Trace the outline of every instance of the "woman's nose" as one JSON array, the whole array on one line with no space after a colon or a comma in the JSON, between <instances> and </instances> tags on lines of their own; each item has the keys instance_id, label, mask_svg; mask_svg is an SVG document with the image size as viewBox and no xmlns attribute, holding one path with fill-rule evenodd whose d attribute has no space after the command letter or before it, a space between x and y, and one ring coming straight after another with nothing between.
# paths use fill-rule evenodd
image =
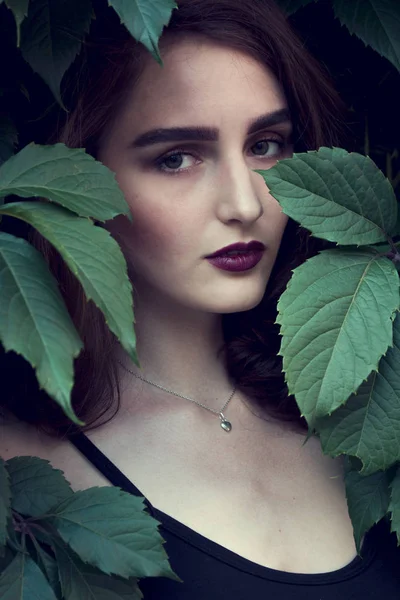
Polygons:
<instances>
[{"instance_id":1,"label":"woman's nose","mask_svg":"<svg viewBox=\"0 0 400 600\"><path fill-rule=\"evenodd\" d=\"M220 180L218 195L218 216L220 220L226 223L233 221L237 221L245 225L248 225L258 220L263 214L264 210L262 201L263 197L262 191L267 192L265 184L262 180L261 176L250 169L244 160L233 164L233 162L223 167L223 174Z\"/></svg>"}]
</instances>

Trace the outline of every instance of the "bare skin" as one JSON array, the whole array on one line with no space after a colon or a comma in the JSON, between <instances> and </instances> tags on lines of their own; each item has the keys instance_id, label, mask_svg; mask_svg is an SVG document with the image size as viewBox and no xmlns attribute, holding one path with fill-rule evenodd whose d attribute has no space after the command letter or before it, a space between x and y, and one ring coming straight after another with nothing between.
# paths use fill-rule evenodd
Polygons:
<instances>
[{"instance_id":1,"label":"bare skin","mask_svg":"<svg viewBox=\"0 0 400 600\"><path fill-rule=\"evenodd\" d=\"M109 226L122 245L133 274L139 354L144 377L220 410L233 386L217 353L222 341L221 314L248 310L260 303L277 254L287 219L255 169L269 168L280 158L291 155L290 123L283 122L249 133L249 127L263 116L288 108L279 84L263 65L237 52L210 43L188 40L174 44L165 57L163 70L152 61L145 69L144 75L101 144L100 159L114 171L134 216L133 226L124 218L116 218ZM289 572L318 573L337 570L349 563L356 554L343 486L341 461L323 456L316 438L303 447L304 436L292 431L287 425L256 416L249 408L250 399L237 392L225 412L234 429L228 434L220 429L218 417L187 401L162 392L136 379L121 368L122 395L121 410L111 422L89 433L90 439L134 482L153 505L213 541L258 564ZM38 455L64 471L75 490L109 483L66 441L52 440L20 422L1 427L0 456ZM203 258L225 245L256 239L267 245L264 257L254 269L239 274L219 271ZM214 130L214 140L132 147L134 141L150 130L166 127L200 127ZM160 168L154 162L171 150L176 158ZM118 356L127 367L138 372L121 350Z\"/></svg>"},{"instance_id":2,"label":"bare skin","mask_svg":"<svg viewBox=\"0 0 400 600\"><path fill-rule=\"evenodd\" d=\"M350 562L356 554L343 486L341 462L322 455L318 440L313 438L302 448L304 437L279 424L268 422L254 415L242 401L244 397L239 395L228 413L234 427L229 434L223 432L216 417L199 408L179 404L162 392L153 395L143 388L141 398L148 408L140 415L123 411L110 423L90 433L89 437L135 484L155 507L220 545L256 563L278 570L301 573L319 573L337 570ZM50 439L23 425L2 428L1 453L4 458L20 454L38 455L51 461L52 465L63 470L75 490L97 485L111 485L69 443Z\"/></svg>"}]
</instances>

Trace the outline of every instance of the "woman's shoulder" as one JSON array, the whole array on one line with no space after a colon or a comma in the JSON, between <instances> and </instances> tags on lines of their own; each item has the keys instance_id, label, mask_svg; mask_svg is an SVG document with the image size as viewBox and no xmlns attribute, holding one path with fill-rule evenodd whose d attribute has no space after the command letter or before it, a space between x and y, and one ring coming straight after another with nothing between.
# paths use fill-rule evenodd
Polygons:
<instances>
[{"instance_id":1,"label":"woman's shoulder","mask_svg":"<svg viewBox=\"0 0 400 600\"><path fill-rule=\"evenodd\" d=\"M5 460L17 456L24 456L28 455L37 456L49 460L51 456L55 453L59 444L64 443L55 438L52 438L31 425L19 420L10 413L2 413L0 417L0 456Z\"/></svg>"},{"instance_id":2,"label":"woman's shoulder","mask_svg":"<svg viewBox=\"0 0 400 600\"><path fill-rule=\"evenodd\" d=\"M105 485L108 483L88 462L66 438L62 439L51 436L31 425L21 421L11 415L1 414L0 419L0 456L4 461L19 456L34 456L49 461L53 467L62 471L74 490L83 489L93 486Z\"/></svg>"}]
</instances>

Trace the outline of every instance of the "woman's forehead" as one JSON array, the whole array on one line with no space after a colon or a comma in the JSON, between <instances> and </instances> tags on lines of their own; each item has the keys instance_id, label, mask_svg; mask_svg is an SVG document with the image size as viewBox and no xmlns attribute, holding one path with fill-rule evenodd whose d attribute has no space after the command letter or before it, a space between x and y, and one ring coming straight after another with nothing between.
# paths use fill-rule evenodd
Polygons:
<instances>
[{"instance_id":1,"label":"woman's forehead","mask_svg":"<svg viewBox=\"0 0 400 600\"><path fill-rule=\"evenodd\" d=\"M148 60L139 80L128 94L122 114L122 120L137 124L141 128L171 127L185 125L219 127L233 118L251 120L263 113L278 110L286 105L283 92L279 83L271 72L262 64L242 52L212 42L186 39L172 43L163 56L162 68L153 60Z\"/></svg>"}]
</instances>

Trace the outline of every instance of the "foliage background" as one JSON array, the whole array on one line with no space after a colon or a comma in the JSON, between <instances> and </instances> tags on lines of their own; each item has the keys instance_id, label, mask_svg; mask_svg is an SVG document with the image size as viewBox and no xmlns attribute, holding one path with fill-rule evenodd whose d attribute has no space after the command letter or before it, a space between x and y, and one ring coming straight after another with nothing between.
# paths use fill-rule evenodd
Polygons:
<instances>
[{"instance_id":1,"label":"foliage background","mask_svg":"<svg viewBox=\"0 0 400 600\"><path fill-rule=\"evenodd\" d=\"M317 5L311 0L279 0L284 6L307 4L290 18L312 52L323 62L335 81L336 85L347 104L346 129L347 138L342 145L348 150L371 156L391 182L398 195L400 186L398 138L400 124L396 111L396 96L399 74L389 62L364 45L358 38L350 36L334 17L330 0L320 0ZM363 311L376 307L377 300L379 309L369 316L369 327L363 327L362 332L367 335L382 333L381 349L367 343L363 344L363 349L367 348L363 376L376 369L378 360L384 355L380 364L380 377L393 385L393 380L384 370L400 349L400 318L396 318L394 327L396 336L395 349L386 352L394 315L398 310L398 277L395 265L400 259L397 249L388 234L393 235L396 223L396 201L381 173L375 174L373 163L358 155L353 155L350 161L363 161L364 175L371 174L367 189L360 184L359 170L349 168L349 155L343 149L332 152L325 147L317 158L313 152L306 156L296 155L288 170L301 169L301 160L307 163L322 160L321 170L324 179L331 183L327 159L331 158L340 173L344 163L347 171L346 177L357 191L362 212L357 217L362 230L363 221L375 222L377 230L372 236L373 240L389 239L392 251L379 258L374 249L338 250L323 253L297 270L287 290L281 300L280 323L286 331L286 344L292 340L290 313L294 298L304 302L301 287L310 288L310 273L315 275L315 265L327 262L327 276L333 275L332 289L336 298L345 295L346 290L338 288L335 273L341 265L362 266L361 275L353 274L350 284L358 286L357 278L361 277L360 282L371 291L371 284L375 286L369 303L359 305ZM27 5L26 0L0 0L0 48L3 58L0 68L0 163L31 141L42 144L46 142L63 109L43 82L22 59L15 45L15 25L13 16L6 8L12 6L15 12ZM65 512L68 521L77 504L86 516L91 518L100 494L105 495L104 504L110 503L108 496L118 494L118 490L109 488L97 491L86 490L72 496L72 491L64 485L65 499L53 509L55 499L51 497L46 499L41 485L35 493L40 495L45 504L38 511L35 505L37 498L28 507L13 475L22 469L52 469L36 462L40 459L26 459L22 465L15 459L10 460L0 476L0 484L7 493L0 494L1 501L9 504L6 479L10 476L10 484L16 539L11 538L13 550L21 552L17 544L22 543L22 554L16 558L15 565L11 569L17 580L26 560L26 572L31 571L31 580L40 585L38 568L24 553L26 523L19 513L33 517L29 525L36 527L35 521L50 518L58 533L54 536L56 547L64 552L64 542L68 544L72 538L63 521ZM358 547L364 531L388 512L392 515L392 525L400 542L400 474L398 446L394 438L388 441L387 447L396 450L388 462L364 465L367 477L359 477L356 464L348 471L346 483L349 508L355 528L355 535ZM16 380L22 383L23 393L32 394L37 387L36 380L29 365L12 353L2 356L3 369L14 386ZM141 577L150 575L147 569L133 572L123 569L120 564L109 567L113 556L112 547L121 532L107 530L109 548L105 555L97 554L92 565L107 575L111 572L124 577ZM264 174L273 195L282 203L287 198L295 198L295 191L287 187L288 179L280 178L280 171L286 169L285 160ZM4 218L1 227L5 231L26 239L28 230L20 220ZM71 542L71 548L90 563L91 545L86 533L75 548ZM350 217L352 212L351 201L344 192L340 192L340 199L325 198L347 209ZM328 437L335 428L335 414L343 420L343 411L337 411L330 420L334 425L323 424L320 433ZM165 564L165 556L161 555L161 562L151 567L151 573L165 573L175 577ZM88 1L69 0L78 13L81 7L87 23L90 15L85 9ZM364 244L351 235L346 227L343 244ZM391 410L398 403L399 395L382 398ZM335 221L337 214L323 212L322 229L329 226L329 217ZM350 400L348 404L365 404L361 387L359 393ZM126 502L134 502L133 498L127 494L115 508L120 511ZM53 0L35 0L36 7L48 8ZM340 433L336 433L336 447L331 447L331 453L340 453ZM321 230L321 237L340 243L338 239L331 238L329 232ZM373 510L366 518L364 507L359 505L360 500ZM318 407L318 417L325 416L327 406ZM47 485L56 474L49 471L44 479ZM25 154L21 161L24 168L31 168ZM361 380L356 384L351 380L349 393L356 390ZM380 496L371 508L369 499L375 495ZM363 455L359 449L352 453L363 460ZM305 209L305 222L309 218L307 206L302 206L301 210ZM312 302L306 306L319 310L314 304L315 298L311 298ZM7 377L2 377L3 394L6 387ZM381 333L380 316L387 330ZM132 544L136 543L136 532L132 529ZM8 586L7 576L2 578L1 584ZM367 0L371 2L390 2L395 0ZM398 418L387 411L394 424ZM61 572L63 560L56 556ZM58 97L58 86L53 86L53 93ZM132 556L127 556L127 563L132 567ZM360 2L355 0L353 5L346 4L346 10ZM378 273L372 273L373 266L382 270ZM367 459L371 459L369 446L366 450ZM378 408L382 400L374 398L375 403ZM123 514L119 511L115 516L122 520ZM370 393L369 383L366 387L365 395ZM363 423L358 416L357 429ZM379 219L374 217L375 212L381 212ZM378 425L385 428L385 423L382 419ZM47 510L51 510L52 514L42 515ZM390 467L386 473L380 470L386 467ZM311 201L312 212L317 208ZM343 0L334 0L337 6ZM353 319L354 334L357 325ZM339 404L343 404L344 398L339 398ZM386 269L388 277L381 275ZM14 198L8 197L7 202L12 202ZM376 385L376 395L381 391ZM89 208L93 209L93 197ZM166 5L172 0L163 0ZM120 0L109 0L112 4ZM314 182L310 180L309 185L314 186ZM129 515L133 511L129 505ZM51 578L45 569L50 583ZM291 359L288 352L286 360ZM388 284L386 289L383 282Z\"/></svg>"}]
</instances>

